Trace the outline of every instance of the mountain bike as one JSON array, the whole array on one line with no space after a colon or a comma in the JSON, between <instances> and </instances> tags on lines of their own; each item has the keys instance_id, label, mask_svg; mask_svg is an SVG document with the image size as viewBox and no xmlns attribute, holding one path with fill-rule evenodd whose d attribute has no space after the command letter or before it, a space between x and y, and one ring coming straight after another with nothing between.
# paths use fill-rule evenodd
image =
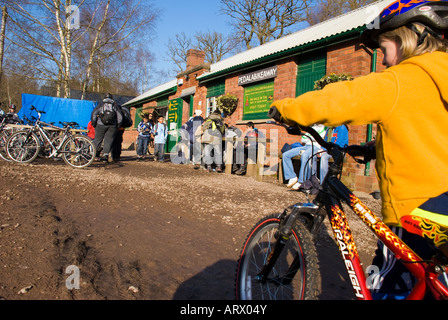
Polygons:
<instances>
[{"instance_id":1,"label":"mountain bike","mask_svg":"<svg viewBox=\"0 0 448 320\"><path fill-rule=\"evenodd\" d=\"M94 161L96 153L96 148L93 142L88 136L80 134L73 134L71 130L79 126L76 122L62 122L63 128L41 121L41 116L46 112L38 110L32 106L30 110L34 110L38 113L38 117L33 126L28 129L22 130L15 133L10 136L6 144L6 150L8 155L14 162L21 163L30 163L38 156L40 151L43 150L46 157L55 159L62 158L67 165L76 168L82 168L87 167ZM54 129L52 133L48 128Z\"/></svg>"},{"instance_id":2,"label":"mountain bike","mask_svg":"<svg viewBox=\"0 0 448 320\"><path fill-rule=\"evenodd\" d=\"M364 146L347 146L343 148L325 141L311 127L288 127L289 134L300 134L304 131L310 134L334 158L329 170L313 202L297 203L287 208L280 214L271 215L260 220L252 229L243 245L237 265L236 276L236 299L317 299L319 293L317 282L319 278L317 254L313 238L319 230L326 216L328 216L332 230L351 283L356 298L362 300L372 300L372 295L368 287L358 252L342 203L347 204L354 212L407 268L416 279L416 283L406 299L423 299L428 293L438 300L448 299L448 289L440 278L447 280L448 257L438 247L432 260L423 260L413 251L357 197L340 181L345 154L350 154L358 163L366 163L371 159L372 151ZM430 229L444 230L443 226L427 219L416 218L412 223L414 228L420 228L420 232ZM267 115L279 122L279 114L274 106Z\"/></svg>"}]
</instances>

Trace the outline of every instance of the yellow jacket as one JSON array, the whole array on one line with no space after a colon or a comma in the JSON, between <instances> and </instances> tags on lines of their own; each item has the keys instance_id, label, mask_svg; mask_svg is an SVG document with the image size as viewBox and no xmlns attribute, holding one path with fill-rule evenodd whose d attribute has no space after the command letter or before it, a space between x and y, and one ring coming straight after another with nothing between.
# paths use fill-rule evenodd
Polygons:
<instances>
[{"instance_id":1,"label":"yellow jacket","mask_svg":"<svg viewBox=\"0 0 448 320\"><path fill-rule=\"evenodd\" d=\"M286 123L292 124L296 123L307 126L318 123L336 127L342 124L363 125L361 124L378 123L378 129L376 144L376 170L383 202L382 207L383 221L388 224L399 224L400 217L406 215L430 198L438 196L448 190L448 53L436 52L411 58L380 73L374 73L349 81L327 85L322 91L309 92L294 99L285 99L274 102Z\"/></svg>"}]
</instances>

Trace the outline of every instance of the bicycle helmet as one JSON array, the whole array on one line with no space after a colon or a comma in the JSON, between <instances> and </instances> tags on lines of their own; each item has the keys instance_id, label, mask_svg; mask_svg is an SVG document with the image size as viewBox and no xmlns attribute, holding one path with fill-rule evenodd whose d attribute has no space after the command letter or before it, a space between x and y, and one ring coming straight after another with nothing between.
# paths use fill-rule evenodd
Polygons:
<instances>
[{"instance_id":1,"label":"bicycle helmet","mask_svg":"<svg viewBox=\"0 0 448 320\"><path fill-rule=\"evenodd\" d=\"M393 30L403 26L405 26L416 32L419 37L418 42L419 46L429 33L435 37L444 38L444 30L448 30L448 1L444 0L435 1L413 0L400 0L394 2L385 8L374 21L367 25L368 29L363 32L361 36L361 42L371 49L378 48L378 39L379 35L387 31ZM414 22L425 26L425 31L421 33L412 25ZM376 27L379 21L379 28Z\"/></svg>"},{"instance_id":2,"label":"bicycle helmet","mask_svg":"<svg viewBox=\"0 0 448 320\"><path fill-rule=\"evenodd\" d=\"M9 107L9 109L11 109L16 110L16 106L13 104L12 103Z\"/></svg>"}]
</instances>

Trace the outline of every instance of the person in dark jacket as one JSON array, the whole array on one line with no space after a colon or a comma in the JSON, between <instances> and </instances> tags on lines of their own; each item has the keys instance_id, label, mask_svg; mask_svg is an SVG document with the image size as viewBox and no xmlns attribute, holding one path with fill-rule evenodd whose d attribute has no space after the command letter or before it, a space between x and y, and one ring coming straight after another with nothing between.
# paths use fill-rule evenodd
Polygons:
<instances>
[{"instance_id":1,"label":"person in dark jacket","mask_svg":"<svg viewBox=\"0 0 448 320\"><path fill-rule=\"evenodd\" d=\"M122 151L122 147L123 137L125 129L130 127L133 125L133 121L130 112L128 108L123 106L118 107L122 109L121 110L123 116L123 120L121 125L118 129L116 135L112 144L112 151L111 149L113 161L116 162L120 161L120 159Z\"/></svg>"},{"instance_id":2,"label":"person in dark jacket","mask_svg":"<svg viewBox=\"0 0 448 320\"><path fill-rule=\"evenodd\" d=\"M123 116L121 110L113 99L113 96L109 93L108 93L102 103L97 106L93 111L91 115L91 120L92 124L95 129L95 137L94 142L97 148L98 148L102 141L103 143L103 161L107 163L109 160L109 154L111 151L113 142L118 130L121 126L123 120ZM115 115L115 120L106 122L105 114L108 109L112 109Z\"/></svg>"},{"instance_id":3,"label":"person in dark jacket","mask_svg":"<svg viewBox=\"0 0 448 320\"><path fill-rule=\"evenodd\" d=\"M190 159L192 160L195 169L199 169L200 167L202 152L201 148L202 148L200 136L197 135L196 132L198 129L198 127L201 127L205 119L202 116L202 111L198 109L199 110L195 110L194 115L186 124L186 130L189 134L190 148Z\"/></svg>"}]
</instances>

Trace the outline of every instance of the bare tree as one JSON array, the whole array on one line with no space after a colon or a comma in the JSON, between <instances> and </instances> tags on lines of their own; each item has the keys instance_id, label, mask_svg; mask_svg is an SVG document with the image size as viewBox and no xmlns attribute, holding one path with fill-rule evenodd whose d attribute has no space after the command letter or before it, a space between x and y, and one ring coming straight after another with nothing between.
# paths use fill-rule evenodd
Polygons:
<instances>
[{"instance_id":1,"label":"bare tree","mask_svg":"<svg viewBox=\"0 0 448 320\"><path fill-rule=\"evenodd\" d=\"M1 82L1 81L3 73L3 65L4 49L5 37L5 33L7 18L7 8L5 5L2 10L2 20L0 32L0 84Z\"/></svg>"},{"instance_id":2,"label":"bare tree","mask_svg":"<svg viewBox=\"0 0 448 320\"><path fill-rule=\"evenodd\" d=\"M174 72L179 73L185 71L187 51L190 49L197 49L205 52L205 62L210 63L215 63L221 60L227 54L235 50L238 41L232 36L226 36L218 32L209 30L206 32L197 32L194 37L188 37L185 33L177 34L174 39L169 39L168 48L168 55L177 68Z\"/></svg>"},{"instance_id":3,"label":"bare tree","mask_svg":"<svg viewBox=\"0 0 448 320\"><path fill-rule=\"evenodd\" d=\"M147 36L152 29L158 13L146 2L139 0L79 0L74 7L74 0L22 0L18 1L7 0L8 6L12 12L13 27L7 39L14 45L14 54L8 57L17 64L29 64L33 72L27 75L31 78L56 84L58 96L69 97L74 74L83 75L81 89L85 92L91 79L93 67L97 65L99 74L105 60L110 59L117 53L141 46L149 37ZM71 20L73 7L79 10L79 24L77 28L72 28ZM76 66L83 69L73 71L72 67L74 53L78 60Z\"/></svg>"},{"instance_id":4,"label":"bare tree","mask_svg":"<svg viewBox=\"0 0 448 320\"><path fill-rule=\"evenodd\" d=\"M377 0L317 0L319 1L314 1L314 5L309 7L307 11L307 20L310 25L313 25L330 19L343 14L361 7L374 2Z\"/></svg>"},{"instance_id":5,"label":"bare tree","mask_svg":"<svg viewBox=\"0 0 448 320\"><path fill-rule=\"evenodd\" d=\"M148 37L140 37L140 42L137 34L144 31L148 34L152 30L157 19L158 13L154 8L146 6L144 7L139 0L127 1L108 0L103 3L101 8L96 8L92 18L94 20L94 16L99 10L101 13L101 17L89 30L89 37L94 40L88 46L88 54L89 58L86 69L82 87L83 97L91 80L91 75L92 69L95 64L101 67L103 60L111 59L116 55L120 56L124 52L141 49L143 39L148 40Z\"/></svg>"},{"instance_id":6,"label":"bare tree","mask_svg":"<svg viewBox=\"0 0 448 320\"><path fill-rule=\"evenodd\" d=\"M72 38L72 32L67 21L68 16L66 8L72 7L72 0L66 0L63 4L61 0L41 0L37 2L23 1L9 1L8 6L12 12L10 15L13 27L7 39L14 45L14 54L8 57L18 64L28 64L35 71L27 76L40 80L57 82L57 88L58 96L61 96L63 89L65 98L70 96L70 89L68 83L70 80L71 70L72 46L75 41ZM78 6L83 4L85 0L82 0Z\"/></svg>"},{"instance_id":7,"label":"bare tree","mask_svg":"<svg viewBox=\"0 0 448 320\"><path fill-rule=\"evenodd\" d=\"M174 39L169 39L167 47L168 47L168 53L169 61L173 62L178 69L173 70L174 72L179 73L185 71L186 63L187 51L190 49L194 49L196 48L193 44L192 38L188 36L183 32L179 34L176 34Z\"/></svg>"},{"instance_id":8,"label":"bare tree","mask_svg":"<svg viewBox=\"0 0 448 320\"><path fill-rule=\"evenodd\" d=\"M235 29L240 39L244 42L247 49L249 49L255 45L261 45L274 39L277 39L300 28L300 23L306 21L307 15L307 9L311 0L221 0L221 11L232 19L231 24Z\"/></svg>"},{"instance_id":9,"label":"bare tree","mask_svg":"<svg viewBox=\"0 0 448 320\"><path fill-rule=\"evenodd\" d=\"M214 31L210 31L206 32L200 32L196 33L195 37L197 45L199 49L205 52L206 56L205 61L209 63L215 63L219 61L227 54L233 51L237 45L235 38L229 36L225 36L221 33Z\"/></svg>"}]
</instances>

